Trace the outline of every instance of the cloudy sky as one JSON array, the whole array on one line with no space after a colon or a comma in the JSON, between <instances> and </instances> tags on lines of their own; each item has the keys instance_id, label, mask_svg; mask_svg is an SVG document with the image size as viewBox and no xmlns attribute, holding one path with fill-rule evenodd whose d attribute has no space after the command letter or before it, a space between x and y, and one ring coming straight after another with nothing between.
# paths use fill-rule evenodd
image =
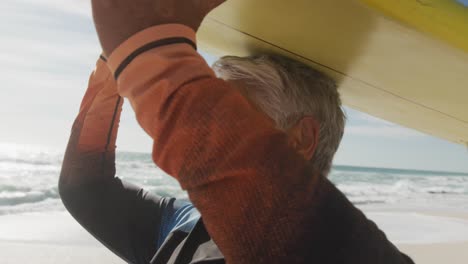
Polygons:
<instances>
[{"instance_id":1,"label":"cloudy sky","mask_svg":"<svg viewBox=\"0 0 468 264\"><path fill-rule=\"evenodd\" d=\"M1 0L0 5L0 66L2 87L0 91L0 143L12 143L24 145L37 145L60 149L64 149L68 138L71 126L86 88L88 77L100 52L89 13L88 0ZM335 160L335 164L348 165L457 171L468 171L468 152L465 147L434 138L372 117L347 108L348 123L344 140ZM151 152L151 141L136 124L132 110L126 105L122 120L118 145L120 150Z\"/></svg>"}]
</instances>

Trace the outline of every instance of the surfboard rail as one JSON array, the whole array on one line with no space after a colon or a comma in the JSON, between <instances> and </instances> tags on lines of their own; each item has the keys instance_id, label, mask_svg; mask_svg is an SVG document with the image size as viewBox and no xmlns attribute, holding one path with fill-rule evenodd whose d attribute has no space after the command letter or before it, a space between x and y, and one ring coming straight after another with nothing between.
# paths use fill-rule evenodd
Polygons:
<instances>
[{"instance_id":1,"label":"surfboard rail","mask_svg":"<svg viewBox=\"0 0 468 264\"><path fill-rule=\"evenodd\" d=\"M468 52L468 0L465 5L461 0L370 0L359 0L384 14L423 32L430 34L467 52Z\"/></svg>"}]
</instances>

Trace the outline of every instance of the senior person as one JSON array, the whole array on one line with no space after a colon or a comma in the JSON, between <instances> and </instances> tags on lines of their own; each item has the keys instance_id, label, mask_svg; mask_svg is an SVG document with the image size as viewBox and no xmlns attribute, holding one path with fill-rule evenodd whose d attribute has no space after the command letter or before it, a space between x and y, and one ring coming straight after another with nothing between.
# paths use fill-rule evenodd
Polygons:
<instances>
[{"instance_id":1,"label":"senior person","mask_svg":"<svg viewBox=\"0 0 468 264\"><path fill-rule=\"evenodd\" d=\"M226 263L414 263L389 242L383 233L356 208L346 198L327 178L333 158L343 135L345 120L336 86L329 77L301 63L277 55L261 55L247 58L225 57L216 62L213 72L196 50L195 33L206 14L224 1L168 0L92 0L93 14L103 53L91 78L74 124L64 160L59 185L60 194L67 209L91 234L128 263ZM128 99L142 128L154 139L153 159L160 168L178 180L182 188L188 192L190 201L182 201L149 193L116 177L115 168L116 139L123 98Z\"/></svg>"}]
</instances>

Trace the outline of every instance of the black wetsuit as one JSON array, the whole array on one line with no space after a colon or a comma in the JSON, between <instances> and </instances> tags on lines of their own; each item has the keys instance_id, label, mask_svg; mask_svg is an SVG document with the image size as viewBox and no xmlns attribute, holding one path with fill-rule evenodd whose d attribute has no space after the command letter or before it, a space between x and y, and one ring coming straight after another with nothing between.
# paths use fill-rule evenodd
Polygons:
<instances>
[{"instance_id":1,"label":"black wetsuit","mask_svg":"<svg viewBox=\"0 0 468 264\"><path fill-rule=\"evenodd\" d=\"M116 254L129 263L148 264L146 263L157 264L176 263L180 264L193 263L224 263L223 255L209 236L205 229L199 213L190 202L171 198L164 198L147 192L140 188L116 178L111 181L98 183L98 184L69 189L64 188L61 193L64 203L75 218L96 238ZM408 264L413 263L410 258L403 254Z\"/></svg>"}]
</instances>

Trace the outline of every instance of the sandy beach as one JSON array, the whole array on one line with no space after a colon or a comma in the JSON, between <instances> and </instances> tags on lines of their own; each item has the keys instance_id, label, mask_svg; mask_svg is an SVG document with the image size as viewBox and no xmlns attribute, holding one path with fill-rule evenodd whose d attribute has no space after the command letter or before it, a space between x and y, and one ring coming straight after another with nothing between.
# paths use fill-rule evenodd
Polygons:
<instances>
[{"instance_id":1,"label":"sandy beach","mask_svg":"<svg viewBox=\"0 0 468 264\"><path fill-rule=\"evenodd\" d=\"M417 264L438 264L443 263L460 264L464 264L468 263L468 213L458 212L452 212L424 211L418 212L396 211L390 212L371 212L367 213L368 217L376 221L380 228L385 231L390 240L403 252L410 256Z\"/></svg>"},{"instance_id":2,"label":"sandy beach","mask_svg":"<svg viewBox=\"0 0 468 264\"><path fill-rule=\"evenodd\" d=\"M93 264L98 264L102 263L111 264L123 264L124 262L104 247L90 235L66 212L52 212L48 213L32 213L0 216L0 259L2 264L36 263L59 264L76 264L80 263Z\"/></svg>"},{"instance_id":3,"label":"sandy beach","mask_svg":"<svg viewBox=\"0 0 468 264\"><path fill-rule=\"evenodd\" d=\"M439 243L420 245L417 244L413 245L402 244L397 246L401 249L400 250L412 257L415 263L422 264L439 264L443 263L458 264L466 264L468 261L468 242L461 243Z\"/></svg>"},{"instance_id":4,"label":"sandy beach","mask_svg":"<svg viewBox=\"0 0 468 264\"><path fill-rule=\"evenodd\" d=\"M39 263L50 263L75 264L79 263L96 264L100 263L113 264L125 263L103 247L65 212L51 212L49 213L32 213L0 216L0 257L2 264L16 264L32 262ZM416 263L433 264L446 263L449 259L451 264L466 264L468 260L468 215L464 214L433 213L421 212L373 212L368 213L369 217L375 221L387 234L389 238L404 252L411 256Z\"/></svg>"},{"instance_id":5,"label":"sandy beach","mask_svg":"<svg viewBox=\"0 0 468 264\"><path fill-rule=\"evenodd\" d=\"M32 263L63 264L76 264L80 263L93 264L121 264L126 263L101 246L85 246L67 245L38 243L16 242L0 242L0 253L1 263L6 264Z\"/></svg>"}]
</instances>

